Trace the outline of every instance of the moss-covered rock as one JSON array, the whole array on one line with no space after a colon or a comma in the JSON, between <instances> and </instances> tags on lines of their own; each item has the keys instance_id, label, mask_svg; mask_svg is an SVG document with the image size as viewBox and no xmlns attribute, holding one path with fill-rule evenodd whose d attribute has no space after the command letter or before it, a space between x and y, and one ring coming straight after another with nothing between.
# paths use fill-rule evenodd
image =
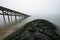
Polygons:
<instances>
[{"instance_id":1,"label":"moss-covered rock","mask_svg":"<svg viewBox=\"0 0 60 40\"><path fill-rule=\"evenodd\" d=\"M46 20L41 19L38 19L34 20L24 25L25 26L19 29L21 30L17 31L6 38L3 40L60 40L60 37L56 31L57 30L55 25L50 22Z\"/></svg>"}]
</instances>

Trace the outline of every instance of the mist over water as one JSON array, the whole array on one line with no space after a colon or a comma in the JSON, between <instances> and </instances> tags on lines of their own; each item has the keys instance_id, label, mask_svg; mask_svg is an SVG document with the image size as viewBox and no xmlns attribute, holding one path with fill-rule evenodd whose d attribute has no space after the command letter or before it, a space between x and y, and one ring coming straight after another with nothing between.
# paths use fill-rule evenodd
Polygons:
<instances>
[{"instance_id":1,"label":"mist over water","mask_svg":"<svg viewBox=\"0 0 60 40\"><path fill-rule=\"evenodd\" d=\"M10 19L10 23L9 23L8 16L7 15L5 15L5 21L4 21L3 15L0 15L0 29L6 26L5 25L9 25L11 23L11 24L15 22L15 17L14 16L12 16L12 20L11 20L11 16L9 16L9 19ZM19 17L17 17L17 20L20 20L18 19ZM5 23L5 22L7 22Z\"/></svg>"}]
</instances>

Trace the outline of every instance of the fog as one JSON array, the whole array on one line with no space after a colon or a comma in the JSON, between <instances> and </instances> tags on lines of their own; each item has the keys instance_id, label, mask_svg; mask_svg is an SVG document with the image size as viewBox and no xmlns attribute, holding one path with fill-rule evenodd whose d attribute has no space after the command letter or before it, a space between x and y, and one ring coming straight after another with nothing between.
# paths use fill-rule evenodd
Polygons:
<instances>
[{"instance_id":1,"label":"fog","mask_svg":"<svg viewBox=\"0 0 60 40\"><path fill-rule=\"evenodd\" d=\"M31 16L31 17L27 19L30 19L26 21L28 21L34 19L44 19L48 20L57 26L57 27L59 31L60 32L59 28L60 30L60 17L59 19L60 15L60 0L0 0L0 5L4 7L6 7L10 9L11 9L21 12L25 14L27 14ZM1 21L2 23L4 22L2 21ZM1 17L1 16L0 15L0 17ZM1 19L0 18L0 20L1 20Z\"/></svg>"}]
</instances>

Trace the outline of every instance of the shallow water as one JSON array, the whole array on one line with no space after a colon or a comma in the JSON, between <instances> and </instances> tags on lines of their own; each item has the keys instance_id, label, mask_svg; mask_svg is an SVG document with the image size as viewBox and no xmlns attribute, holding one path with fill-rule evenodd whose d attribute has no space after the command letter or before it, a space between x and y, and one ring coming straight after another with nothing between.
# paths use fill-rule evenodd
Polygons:
<instances>
[{"instance_id":1,"label":"shallow water","mask_svg":"<svg viewBox=\"0 0 60 40\"><path fill-rule=\"evenodd\" d=\"M53 23L57 28L59 33L60 33L60 21L59 17L60 15L35 15L31 16L29 18L25 19L24 23L23 21L22 24L27 23L33 20L38 19L44 19L49 21ZM0 15L0 28L3 28L4 27L4 23L3 16ZM5 18L6 22L6 24L9 24L8 18L9 17L5 16L6 20ZM12 17L14 19L11 21L10 19L10 22L13 22L15 21L15 17ZM11 16L10 18L11 20ZM17 18L18 20L18 17Z\"/></svg>"},{"instance_id":2,"label":"shallow water","mask_svg":"<svg viewBox=\"0 0 60 40\"><path fill-rule=\"evenodd\" d=\"M9 17L5 15L5 20L4 22L3 15L0 15L0 28L2 28L6 25L4 24L8 25L9 23L8 18ZM11 21L11 16L9 16L10 22L10 23L15 22L15 18L16 17L12 16L12 20ZM18 20L18 17L17 18ZM6 23L5 24L5 22L6 22Z\"/></svg>"}]
</instances>

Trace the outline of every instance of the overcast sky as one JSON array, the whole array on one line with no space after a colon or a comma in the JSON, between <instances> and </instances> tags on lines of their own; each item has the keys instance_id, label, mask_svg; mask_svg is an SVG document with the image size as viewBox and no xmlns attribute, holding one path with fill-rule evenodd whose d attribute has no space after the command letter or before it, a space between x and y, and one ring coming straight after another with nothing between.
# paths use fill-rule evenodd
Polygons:
<instances>
[{"instance_id":1,"label":"overcast sky","mask_svg":"<svg viewBox=\"0 0 60 40\"><path fill-rule=\"evenodd\" d=\"M56 15L60 13L60 0L0 0L0 5L8 8L14 10L27 14L32 15Z\"/></svg>"}]
</instances>

